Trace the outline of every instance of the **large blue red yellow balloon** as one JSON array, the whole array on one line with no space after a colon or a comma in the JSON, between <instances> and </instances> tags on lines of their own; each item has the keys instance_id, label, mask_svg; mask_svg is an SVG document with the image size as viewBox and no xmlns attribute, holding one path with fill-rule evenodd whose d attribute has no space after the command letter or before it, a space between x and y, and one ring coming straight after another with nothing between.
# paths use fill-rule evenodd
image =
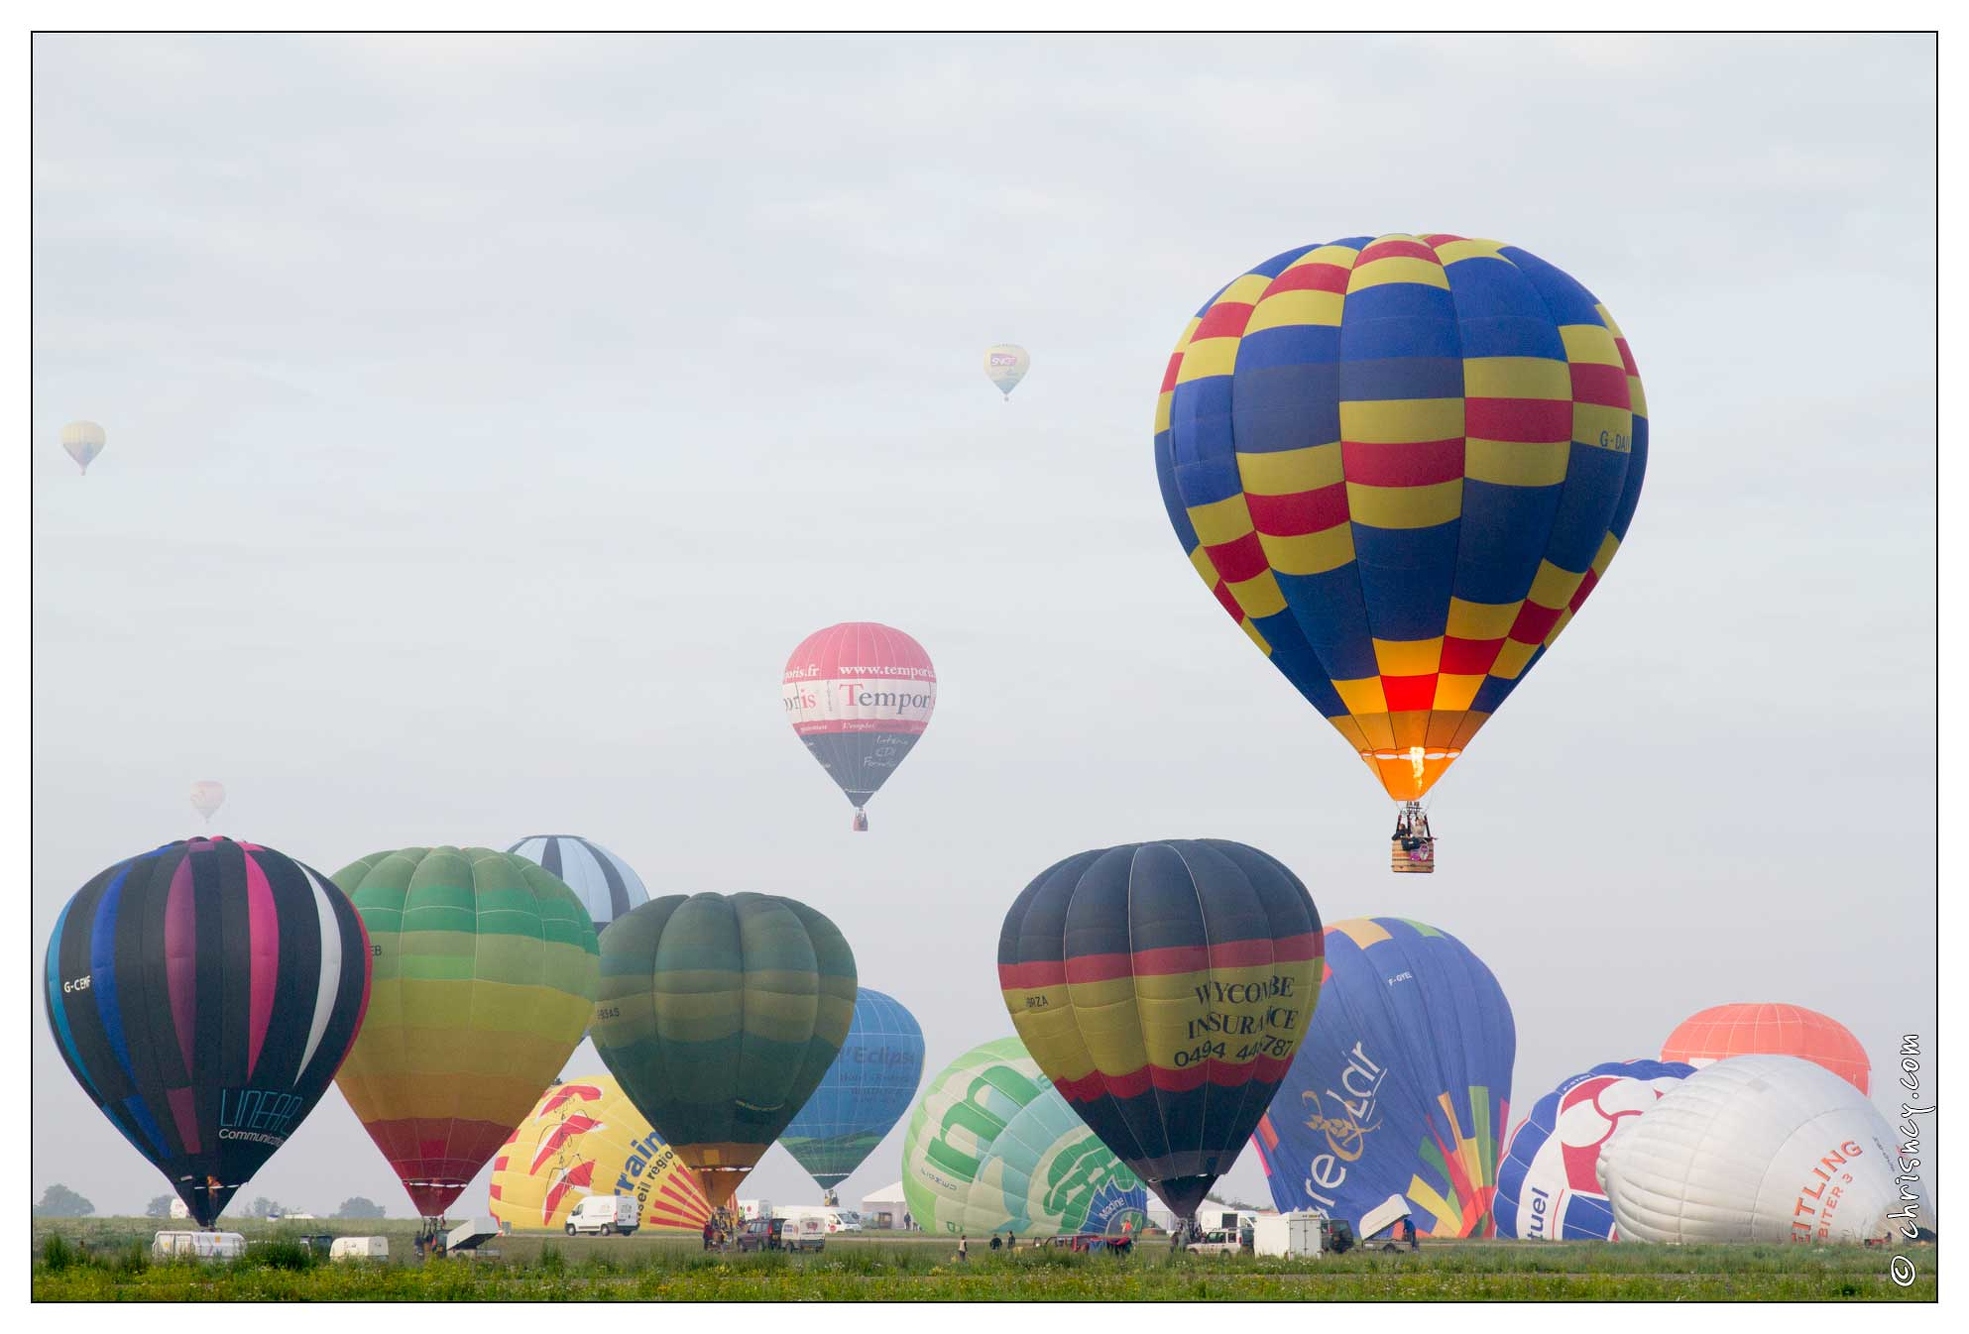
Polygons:
<instances>
[{"instance_id":1,"label":"large blue red yellow balloon","mask_svg":"<svg viewBox=\"0 0 1969 1334\"><path fill-rule=\"evenodd\" d=\"M1596 586L1625 536L1640 494L1648 453L1648 412L1632 354L1607 308L1570 276L1518 247L1444 234L1357 236L1280 253L1232 281L1195 314L1170 359L1155 414L1155 459L1167 514L1196 571L1255 644L1340 733L1398 801L1419 800L1555 641Z\"/></svg>"}]
</instances>

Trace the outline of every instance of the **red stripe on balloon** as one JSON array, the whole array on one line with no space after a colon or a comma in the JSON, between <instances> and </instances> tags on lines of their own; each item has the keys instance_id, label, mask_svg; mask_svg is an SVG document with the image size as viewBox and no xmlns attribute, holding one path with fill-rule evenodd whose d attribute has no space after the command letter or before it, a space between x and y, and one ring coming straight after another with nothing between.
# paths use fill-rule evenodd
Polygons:
<instances>
[{"instance_id":1,"label":"red stripe on balloon","mask_svg":"<svg viewBox=\"0 0 1969 1334\"><path fill-rule=\"evenodd\" d=\"M1285 292L1310 290L1344 294L1347 290L1349 270L1340 265L1322 261L1313 263L1297 264L1285 270L1270 282L1261 299Z\"/></svg>"},{"instance_id":2,"label":"red stripe on balloon","mask_svg":"<svg viewBox=\"0 0 1969 1334\"><path fill-rule=\"evenodd\" d=\"M1570 365L1572 393L1574 402L1628 408L1632 405L1628 373L1624 367L1589 363L1574 363Z\"/></svg>"},{"instance_id":3,"label":"red stripe on balloon","mask_svg":"<svg viewBox=\"0 0 1969 1334\"><path fill-rule=\"evenodd\" d=\"M247 1074L251 1077L260 1054L271 1015L278 982L279 938L278 917L270 884L256 859L249 855L244 858L247 885L248 925L250 943L248 1049Z\"/></svg>"},{"instance_id":4,"label":"red stripe on balloon","mask_svg":"<svg viewBox=\"0 0 1969 1334\"><path fill-rule=\"evenodd\" d=\"M193 859L188 855L180 860L174 871L167 895L164 923L167 991L186 1078L190 1078L194 1069L194 1037L196 1030L196 927Z\"/></svg>"},{"instance_id":5,"label":"red stripe on balloon","mask_svg":"<svg viewBox=\"0 0 1969 1334\"><path fill-rule=\"evenodd\" d=\"M1064 984L1068 980L1065 961L1043 960L1017 964L1001 964L998 971L1002 990L1037 990Z\"/></svg>"},{"instance_id":6,"label":"red stripe on balloon","mask_svg":"<svg viewBox=\"0 0 1969 1334\"><path fill-rule=\"evenodd\" d=\"M1348 483L1385 487L1405 487L1441 484L1464 476L1465 461L1463 437L1438 441L1397 443L1342 441L1342 462L1345 477Z\"/></svg>"}]
</instances>

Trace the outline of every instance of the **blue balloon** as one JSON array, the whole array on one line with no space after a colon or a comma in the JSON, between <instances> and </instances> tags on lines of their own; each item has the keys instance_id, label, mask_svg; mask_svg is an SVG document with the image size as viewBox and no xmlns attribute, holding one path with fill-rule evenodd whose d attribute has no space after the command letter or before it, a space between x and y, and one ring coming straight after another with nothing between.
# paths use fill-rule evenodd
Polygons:
<instances>
[{"instance_id":1,"label":"blue balloon","mask_svg":"<svg viewBox=\"0 0 1969 1334\"><path fill-rule=\"evenodd\" d=\"M1568 1078L1538 1100L1528 1118L1515 1129L1499 1173L1496 1201L1497 1234L1504 1237L1550 1240L1614 1240L1615 1219L1595 1169L1601 1148L1626 1122L1643 1114L1657 1099L1695 1071L1691 1065L1642 1059L1604 1063Z\"/></svg>"},{"instance_id":2,"label":"blue balloon","mask_svg":"<svg viewBox=\"0 0 1969 1334\"><path fill-rule=\"evenodd\" d=\"M849 1032L836 1059L814 1093L779 1138L780 1142L823 1188L830 1192L858 1168L911 1106L923 1073L924 1042L920 1026L907 1009L888 995L864 987L859 990Z\"/></svg>"},{"instance_id":3,"label":"blue balloon","mask_svg":"<svg viewBox=\"0 0 1969 1334\"><path fill-rule=\"evenodd\" d=\"M1310 1210L1354 1222L1395 1194L1406 1197L1418 1234L1437 1237L1489 1236L1493 1232L1492 1203L1507 1120L1516 1031L1509 1003L1491 971L1457 939L1436 928L1404 919L1374 918L1336 922L1325 929L1327 973L1308 1032L1255 1138L1274 1201L1281 1211Z\"/></svg>"}]
</instances>

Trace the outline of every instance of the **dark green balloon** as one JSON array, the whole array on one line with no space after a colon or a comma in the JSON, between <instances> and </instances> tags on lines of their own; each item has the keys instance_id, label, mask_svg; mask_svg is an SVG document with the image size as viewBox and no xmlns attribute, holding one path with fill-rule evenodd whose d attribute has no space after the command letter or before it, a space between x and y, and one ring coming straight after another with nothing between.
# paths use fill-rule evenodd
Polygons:
<instances>
[{"instance_id":1,"label":"dark green balloon","mask_svg":"<svg viewBox=\"0 0 1969 1334\"><path fill-rule=\"evenodd\" d=\"M638 1110L701 1178L714 1207L720 1207L812 1094L838 1053L851 1024L858 982L852 951L832 921L791 898L749 893L656 898L614 921L600 936L601 976L592 1036L599 1054Z\"/></svg>"}]
</instances>

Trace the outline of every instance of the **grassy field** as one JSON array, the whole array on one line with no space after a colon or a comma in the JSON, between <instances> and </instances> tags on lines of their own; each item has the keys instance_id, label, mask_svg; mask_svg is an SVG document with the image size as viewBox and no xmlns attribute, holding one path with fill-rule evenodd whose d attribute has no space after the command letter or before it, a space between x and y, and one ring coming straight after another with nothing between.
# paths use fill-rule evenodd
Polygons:
<instances>
[{"instance_id":1,"label":"grassy field","mask_svg":"<svg viewBox=\"0 0 1969 1334\"><path fill-rule=\"evenodd\" d=\"M1849 1247L1709 1246L1702 1247L1425 1241L1421 1255L1367 1251L1313 1261L1176 1255L1152 1240L1127 1258L1030 1249L996 1254L973 1241L969 1264L956 1264L953 1243L940 1239L881 1235L832 1241L820 1255L706 1255L694 1238L639 1236L628 1238L509 1237L496 1242L497 1255L418 1262L411 1248L414 1223L308 1223L308 1231L390 1235L393 1259L385 1265L326 1264L282 1238L300 1227L230 1224L256 1242L245 1260L228 1264L158 1263L146 1259L153 1220L106 1219L35 1223L32 1291L35 1301L155 1301L968 1300L1114 1301L1119 1300L1936 1300L1935 1249L1905 1250L1917 1267L1913 1284L1901 1288L1888 1278L1889 1252Z\"/></svg>"}]
</instances>

